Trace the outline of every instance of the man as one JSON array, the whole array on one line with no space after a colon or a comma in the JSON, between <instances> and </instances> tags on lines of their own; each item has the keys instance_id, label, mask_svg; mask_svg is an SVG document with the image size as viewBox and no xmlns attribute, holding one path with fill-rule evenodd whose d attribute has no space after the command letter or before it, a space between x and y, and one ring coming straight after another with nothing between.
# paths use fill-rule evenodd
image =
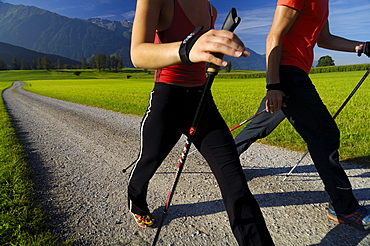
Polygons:
<instances>
[{"instance_id":1,"label":"man","mask_svg":"<svg viewBox=\"0 0 370 246\"><path fill-rule=\"evenodd\" d=\"M266 41L267 87L266 97L262 101L259 111L265 108L267 112L253 120L235 139L239 154L246 150L255 140L266 136L286 117L306 142L312 158L330 198L327 214L329 218L342 223L349 223L357 228L370 229L370 214L366 207L359 205L352 192L352 188L347 176L339 163L339 156L338 151L340 134L335 122L320 98L308 75L313 61L313 49L317 42L320 47L339 51L363 53L370 55L370 42L363 43L342 38L331 34L329 30L328 17L328 0L278 0L273 22ZM290 99L284 104L282 98L287 95Z\"/></svg>"}]
</instances>

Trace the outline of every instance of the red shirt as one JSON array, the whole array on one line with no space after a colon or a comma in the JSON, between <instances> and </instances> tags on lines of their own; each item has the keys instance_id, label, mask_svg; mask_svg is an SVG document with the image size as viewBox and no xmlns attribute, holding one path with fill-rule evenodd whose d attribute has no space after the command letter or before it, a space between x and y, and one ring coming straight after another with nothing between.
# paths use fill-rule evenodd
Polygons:
<instances>
[{"instance_id":1,"label":"red shirt","mask_svg":"<svg viewBox=\"0 0 370 246\"><path fill-rule=\"evenodd\" d=\"M182 63L180 64L171 66L155 70L155 82L169 83L174 84L203 84L206 82L205 63L198 63L188 66ZM173 19L171 24L169 28L163 31L156 33L154 43L166 43L179 41L183 41L190 33L194 31L195 27L188 18L182 9L177 0L174 0L174 10Z\"/></svg>"},{"instance_id":2,"label":"red shirt","mask_svg":"<svg viewBox=\"0 0 370 246\"><path fill-rule=\"evenodd\" d=\"M310 71L314 57L313 49L316 44L323 26L326 22L329 14L328 4L328 0L278 0L277 4L293 8L299 11L299 14L293 25L287 33L282 39L282 48L281 65L291 65L296 66L308 73Z\"/></svg>"}]
</instances>

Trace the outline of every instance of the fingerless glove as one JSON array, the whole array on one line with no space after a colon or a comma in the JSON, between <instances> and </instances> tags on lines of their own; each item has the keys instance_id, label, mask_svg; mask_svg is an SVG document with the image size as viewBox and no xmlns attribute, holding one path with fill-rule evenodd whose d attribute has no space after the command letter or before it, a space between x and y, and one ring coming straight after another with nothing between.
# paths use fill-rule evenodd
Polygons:
<instances>
[{"instance_id":1,"label":"fingerless glove","mask_svg":"<svg viewBox=\"0 0 370 246\"><path fill-rule=\"evenodd\" d=\"M360 49L358 51L358 56L361 56L362 54L363 53L369 57L370 57L370 42L368 41L366 42L365 42L360 45Z\"/></svg>"}]
</instances>

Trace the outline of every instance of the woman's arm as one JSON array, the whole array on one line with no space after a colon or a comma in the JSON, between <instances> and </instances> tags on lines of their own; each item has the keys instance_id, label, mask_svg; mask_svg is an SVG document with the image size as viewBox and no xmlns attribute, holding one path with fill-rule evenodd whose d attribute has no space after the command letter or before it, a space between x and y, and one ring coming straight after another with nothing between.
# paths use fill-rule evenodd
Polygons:
<instances>
[{"instance_id":1,"label":"woman's arm","mask_svg":"<svg viewBox=\"0 0 370 246\"><path fill-rule=\"evenodd\" d=\"M163 20L163 16L160 15L164 5L164 0L138 0L137 3L133 27L131 45L131 59L135 67L154 68L164 67L180 63L181 62L177 51L179 50L180 42L164 44L154 44L154 39L156 31Z\"/></svg>"},{"instance_id":2,"label":"woman's arm","mask_svg":"<svg viewBox=\"0 0 370 246\"><path fill-rule=\"evenodd\" d=\"M166 1L164 0L138 0L132 34L131 53L131 58L135 67L153 68L158 68L170 66L181 62L178 52L181 42L176 42L161 44L153 44L156 31L162 26L166 26L167 24L163 15L163 7ZM212 29L201 36L195 43L190 52L190 60L195 63L198 62L210 62L220 66L226 66L227 62L212 55L212 53L222 53L229 56L238 57L243 56L247 57L249 54L240 39L234 34L228 31Z\"/></svg>"}]
</instances>

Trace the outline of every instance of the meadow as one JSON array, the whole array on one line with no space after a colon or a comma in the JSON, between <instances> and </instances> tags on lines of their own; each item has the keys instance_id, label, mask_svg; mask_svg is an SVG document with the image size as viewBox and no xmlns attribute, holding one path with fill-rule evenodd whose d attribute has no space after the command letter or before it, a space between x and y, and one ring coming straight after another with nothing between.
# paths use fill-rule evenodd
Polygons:
<instances>
[{"instance_id":1,"label":"meadow","mask_svg":"<svg viewBox=\"0 0 370 246\"><path fill-rule=\"evenodd\" d=\"M54 78L30 80L25 79L26 86L24 88L32 92L64 100L111 110L127 114L142 116L145 112L148 102L149 94L153 87L152 74L148 78L133 74L128 80L127 74L82 72L79 76L67 75L57 73ZM369 95L370 83L365 81L361 87L339 115L336 120L341 132L341 144L340 153L343 161L355 161L361 164L366 164L370 155L370 130L367 124L370 118L366 108L370 101ZM239 123L245 119L255 114L261 99L265 94L265 78L235 79L216 78L212 90L217 105L227 124L231 127ZM347 72L322 73L312 74L311 77L324 102L332 114L336 112L364 74L364 70ZM306 145L286 119L270 136L259 141L260 143L277 146L298 151L306 151ZM241 127L233 132L234 137L242 128Z\"/></svg>"},{"instance_id":2,"label":"meadow","mask_svg":"<svg viewBox=\"0 0 370 246\"><path fill-rule=\"evenodd\" d=\"M121 73L114 73L86 70L77 76L74 71L0 71L0 91L10 86L12 82L20 80L26 83L24 89L43 95L64 100L134 115L142 116L146 109L150 92L153 87L152 74L142 72L126 70ZM40 208L34 204L33 191L33 184L28 170L27 157L13 127L11 120L1 98L0 103L0 219L0 245L58 245L57 239L51 234L47 219ZM370 130L368 126L370 115L367 109L370 102L370 78L368 78L343 110L336 120L341 131L341 145L340 152L342 161L351 162L369 167L370 151ZM265 94L265 78L237 79L228 79L220 77L216 78L212 88L213 94L221 113L230 127L235 125L255 114L261 99ZM313 81L329 111L334 114L363 76L366 71L352 71L348 72L319 73L310 75ZM258 142L304 152L307 146L286 119L272 134ZM233 131L234 136L243 128ZM62 242L67 245L72 242Z\"/></svg>"}]
</instances>

